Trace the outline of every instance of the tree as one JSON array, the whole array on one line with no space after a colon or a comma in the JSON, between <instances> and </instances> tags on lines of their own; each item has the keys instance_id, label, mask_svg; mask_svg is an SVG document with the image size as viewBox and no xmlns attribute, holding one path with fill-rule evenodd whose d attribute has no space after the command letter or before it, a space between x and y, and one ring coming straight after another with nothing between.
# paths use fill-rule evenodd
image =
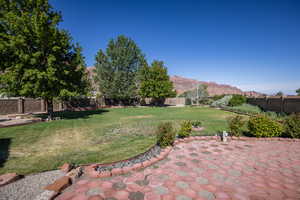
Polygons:
<instances>
[{"instance_id":1,"label":"tree","mask_svg":"<svg viewBox=\"0 0 300 200\"><path fill-rule=\"evenodd\" d=\"M202 84L198 84L196 88L192 90L187 91L178 96L181 97L185 97L192 100L190 101L193 101L193 103L202 103L206 100L208 96L207 85Z\"/></svg>"},{"instance_id":2,"label":"tree","mask_svg":"<svg viewBox=\"0 0 300 200\"><path fill-rule=\"evenodd\" d=\"M296 90L297 95L300 96L300 88Z\"/></svg>"},{"instance_id":3,"label":"tree","mask_svg":"<svg viewBox=\"0 0 300 200\"><path fill-rule=\"evenodd\" d=\"M162 61L153 61L151 65L152 66L149 66L145 65L141 68L139 77L140 79L140 84L139 93L142 98L152 98L152 102L156 105L162 105L164 102L165 98L170 97L174 97L176 96L176 92L173 87L173 83L171 82L167 73L167 69Z\"/></svg>"},{"instance_id":4,"label":"tree","mask_svg":"<svg viewBox=\"0 0 300 200\"><path fill-rule=\"evenodd\" d=\"M139 48L133 40L122 35L113 40L114 39L110 40L105 52L100 49L96 56L96 61L95 65L96 69L96 75L95 79L99 86L99 89L102 95L106 98L115 100L121 103L129 103L127 101L137 97L137 73L139 68L146 63L144 56Z\"/></svg>"},{"instance_id":5,"label":"tree","mask_svg":"<svg viewBox=\"0 0 300 200\"><path fill-rule=\"evenodd\" d=\"M46 100L49 118L53 118L53 99L56 98L60 99L85 94L87 90L88 83L85 74L84 63L80 45L75 46L71 42L71 37L67 31L58 29L58 24L61 20L61 14L53 10L47 0L28 0L24 1L10 0L0 0L0 57L1 61L0 68L1 73L0 78L1 91L14 96L19 96L36 98L40 97Z\"/></svg>"},{"instance_id":6,"label":"tree","mask_svg":"<svg viewBox=\"0 0 300 200\"><path fill-rule=\"evenodd\" d=\"M275 96L283 96L284 95L283 92L279 91L280 92L277 92Z\"/></svg>"}]
</instances>

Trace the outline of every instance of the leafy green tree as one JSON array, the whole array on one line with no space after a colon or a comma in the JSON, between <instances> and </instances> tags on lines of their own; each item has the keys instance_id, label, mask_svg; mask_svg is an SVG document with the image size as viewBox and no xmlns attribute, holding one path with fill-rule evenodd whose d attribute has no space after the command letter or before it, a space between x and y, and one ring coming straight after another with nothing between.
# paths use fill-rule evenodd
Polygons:
<instances>
[{"instance_id":1,"label":"leafy green tree","mask_svg":"<svg viewBox=\"0 0 300 200\"><path fill-rule=\"evenodd\" d=\"M275 96L283 96L284 95L283 92L279 91L280 92L277 92Z\"/></svg>"},{"instance_id":2,"label":"leafy green tree","mask_svg":"<svg viewBox=\"0 0 300 200\"><path fill-rule=\"evenodd\" d=\"M144 56L139 48L133 40L120 34L115 40L110 40L105 52L100 49L96 56L96 61L95 65L96 69L96 75L95 79L99 86L99 89L102 95L106 98L116 100L122 103L128 103L128 100L132 99L137 97L137 73L139 68L146 63Z\"/></svg>"},{"instance_id":3,"label":"leafy green tree","mask_svg":"<svg viewBox=\"0 0 300 200\"><path fill-rule=\"evenodd\" d=\"M173 83L171 82L167 73L167 69L162 61L153 61L151 65L151 66L144 65L141 69L139 77L140 77L140 84L139 93L142 98L152 98L152 102L156 105L160 105L164 103L165 98L170 97L174 97L176 96L176 92L173 87Z\"/></svg>"},{"instance_id":4,"label":"leafy green tree","mask_svg":"<svg viewBox=\"0 0 300 200\"><path fill-rule=\"evenodd\" d=\"M300 88L296 90L297 95L300 96Z\"/></svg>"},{"instance_id":5,"label":"leafy green tree","mask_svg":"<svg viewBox=\"0 0 300 200\"><path fill-rule=\"evenodd\" d=\"M60 13L53 10L47 0L28 0L24 1L12 0L0 0L0 58L1 62L0 67L0 79L1 91L10 95L36 98L39 97L46 99L49 117L52 118L53 114L53 98L64 98L81 95L87 93L88 83L85 74L84 63L80 45L72 45L70 35L64 30L58 29L58 24L62 18Z\"/></svg>"}]
</instances>

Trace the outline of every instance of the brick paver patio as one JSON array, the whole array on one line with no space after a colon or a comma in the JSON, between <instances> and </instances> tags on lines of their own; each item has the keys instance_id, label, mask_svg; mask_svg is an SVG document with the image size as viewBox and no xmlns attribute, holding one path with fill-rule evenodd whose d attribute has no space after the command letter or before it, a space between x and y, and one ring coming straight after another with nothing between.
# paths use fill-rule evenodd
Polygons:
<instances>
[{"instance_id":1,"label":"brick paver patio","mask_svg":"<svg viewBox=\"0 0 300 200\"><path fill-rule=\"evenodd\" d=\"M75 200L94 199L121 200L125 199L136 200L157 200L161 199L165 200L218 199L237 199L244 200L267 199L273 200L282 199L300 199L300 143L296 142L273 141L269 142L257 141L233 141L226 143L214 141L196 141L187 143L181 143L175 146L166 159L145 169L118 176L106 178L89 178L85 175L74 184L63 192L57 199L62 200L70 199Z\"/></svg>"}]
</instances>

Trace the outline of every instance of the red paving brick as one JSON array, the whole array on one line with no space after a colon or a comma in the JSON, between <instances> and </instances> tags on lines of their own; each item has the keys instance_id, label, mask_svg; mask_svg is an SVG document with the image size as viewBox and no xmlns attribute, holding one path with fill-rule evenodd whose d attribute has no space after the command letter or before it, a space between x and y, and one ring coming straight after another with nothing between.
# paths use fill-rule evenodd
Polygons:
<instances>
[{"instance_id":1,"label":"red paving brick","mask_svg":"<svg viewBox=\"0 0 300 200\"><path fill-rule=\"evenodd\" d=\"M137 171L132 171L125 175L119 175L107 178L91 178L84 176L78 181L64 191L61 195L57 197L58 200L91 199L116 199L121 200L125 199L136 200L161 200L220 199L249 200L256 199L300 199L300 143L296 142L276 141L231 141L225 144L221 142L203 140L177 144L170 153L167 158L148 167Z\"/></svg>"}]
</instances>

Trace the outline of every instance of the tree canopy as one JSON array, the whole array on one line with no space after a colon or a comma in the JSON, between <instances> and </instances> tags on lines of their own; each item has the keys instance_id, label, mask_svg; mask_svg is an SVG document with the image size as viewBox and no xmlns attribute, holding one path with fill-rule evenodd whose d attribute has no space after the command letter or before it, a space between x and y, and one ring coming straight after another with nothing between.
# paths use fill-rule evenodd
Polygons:
<instances>
[{"instance_id":1,"label":"tree canopy","mask_svg":"<svg viewBox=\"0 0 300 200\"><path fill-rule=\"evenodd\" d=\"M170 97L174 97L176 96L176 92L173 87L173 83L171 82L167 73L167 69L162 61L156 61L156 60L152 62L151 66L144 65L141 69L139 73L140 85L139 93L141 97L146 98L152 98L154 104L162 104L165 98Z\"/></svg>"},{"instance_id":2,"label":"tree canopy","mask_svg":"<svg viewBox=\"0 0 300 200\"><path fill-rule=\"evenodd\" d=\"M300 96L300 88L296 90L297 95Z\"/></svg>"},{"instance_id":3,"label":"tree canopy","mask_svg":"<svg viewBox=\"0 0 300 200\"><path fill-rule=\"evenodd\" d=\"M113 99L122 102L127 101L131 99L136 98L138 94L137 89L137 73L139 68L143 66L146 62L144 56L142 52L135 42L131 39L122 35L121 35L114 39L110 40L107 47L105 51L99 50L96 56L96 61L95 65L96 69L96 80L99 85L99 89L102 95L106 98Z\"/></svg>"},{"instance_id":4,"label":"tree canopy","mask_svg":"<svg viewBox=\"0 0 300 200\"><path fill-rule=\"evenodd\" d=\"M53 98L63 98L85 94L87 91L88 82L85 73L84 59L81 52L82 50L79 45L73 45L71 37L67 31L58 29L58 25L62 18L61 14L53 9L47 0L28 0L24 1L10 0L0 0L0 58L1 62L0 69L1 72L0 79L1 90L9 95L29 97L41 97L48 101L51 110Z\"/></svg>"}]
</instances>

